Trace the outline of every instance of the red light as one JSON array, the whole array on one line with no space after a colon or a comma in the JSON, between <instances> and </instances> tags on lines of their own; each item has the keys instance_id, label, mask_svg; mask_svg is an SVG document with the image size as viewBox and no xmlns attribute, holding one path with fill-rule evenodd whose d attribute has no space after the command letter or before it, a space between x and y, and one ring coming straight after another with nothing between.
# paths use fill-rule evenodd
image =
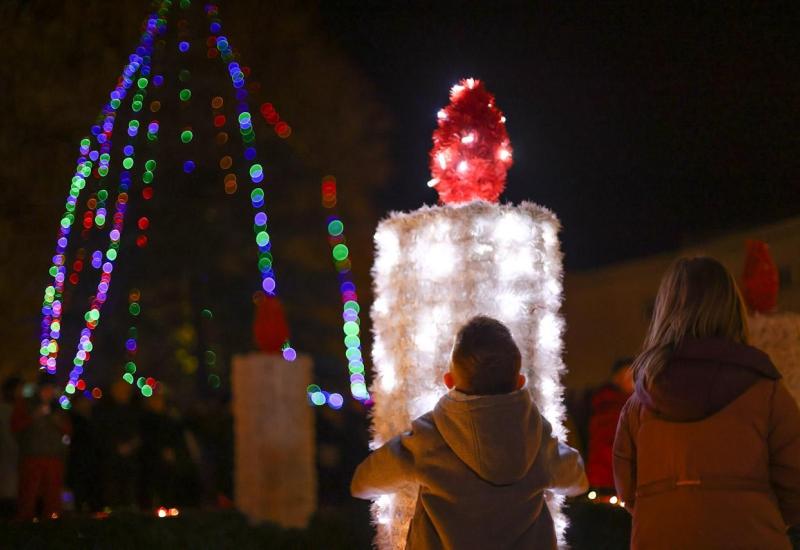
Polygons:
<instances>
[{"instance_id":1,"label":"red light","mask_svg":"<svg viewBox=\"0 0 800 550\"><path fill-rule=\"evenodd\" d=\"M80 379L76 384L76 388L81 391L82 391L86 388L86 384L84 380Z\"/></svg>"},{"instance_id":2,"label":"red light","mask_svg":"<svg viewBox=\"0 0 800 550\"><path fill-rule=\"evenodd\" d=\"M147 246L148 242L148 237L145 235L139 235L136 240L136 243L139 248L143 248Z\"/></svg>"},{"instance_id":3,"label":"red light","mask_svg":"<svg viewBox=\"0 0 800 550\"><path fill-rule=\"evenodd\" d=\"M278 136L284 139L288 138L291 134L291 128L286 122L282 121L275 124L275 130Z\"/></svg>"},{"instance_id":4,"label":"red light","mask_svg":"<svg viewBox=\"0 0 800 550\"><path fill-rule=\"evenodd\" d=\"M147 187L142 190L142 196L144 200L150 200L153 196L153 188L151 187Z\"/></svg>"},{"instance_id":5,"label":"red light","mask_svg":"<svg viewBox=\"0 0 800 550\"><path fill-rule=\"evenodd\" d=\"M148 229L149 225L149 219L146 217L141 217L138 221L138 225L139 229L144 230Z\"/></svg>"},{"instance_id":6,"label":"red light","mask_svg":"<svg viewBox=\"0 0 800 550\"><path fill-rule=\"evenodd\" d=\"M150 386L151 388L154 386L156 382L154 378L150 377L149 376L146 380L146 384Z\"/></svg>"},{"instance_id":7,"label":"red light","mask_svg":"<svg viewBox=\"0 0 800 550\"><path fill-rule=\"evenodd\" d=\"M76 273L72 273L69 277L69 282L73 285L77 285L79 281L79 275Z\"/></svg>"},{"instance_id":8,"label":"red light","mask_svg":"<svg viewBox=\"0 0 800 550\"><path fill-rule=\"evenodd\" d=\"M213 121L214 126L218 128L224 126L226 119L224 115L218 115L214 117L214 123Z\"/></svg>"},{"instance_id":9,"label":"red light","mask_svg":"<svg viewBox=\"0 0 800 550\"><path fill-rule=\"evenodd\" d=\"M215 48L209 48L207 53L207 57L211 59L218 57L219 53L217 49Z\"/></svg>"},{"instance_id":10,"label":"red light","mask_svg":"<svg viewBox=\"0 0 800 550\"><path fill-rule=\"evenodd\" d=\"M77 260L73 263L73 267L74 271L78 272L82 271L83 267L83 263L81 260Z\"/></svg>"},{"instance_id":11,"label":"red light","mask_svg":"<svg viewBox=\"0 0 800 550\"><path fill-rule=\"evenodd\" d=\"M100 388L96 387L91 391L92 395L95 399L99 399L102 398L103 394L102 390Z\"/></svg>"},{"instance_id":12,"label":"red light","mask_svg":"<svg viewBox=\"0 0 800 550\"><path fill-rule=\"evenodd\" d=\"M241 68L241 69L245 77L249 77L251 73L251 70L249 66L245 66Z\"/></svg>"}]
</instances>

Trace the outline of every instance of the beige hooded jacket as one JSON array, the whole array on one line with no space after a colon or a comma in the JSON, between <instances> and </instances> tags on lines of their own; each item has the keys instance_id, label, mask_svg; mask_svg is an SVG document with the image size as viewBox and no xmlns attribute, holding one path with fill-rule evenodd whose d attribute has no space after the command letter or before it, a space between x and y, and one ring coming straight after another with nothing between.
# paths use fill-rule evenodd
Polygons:
<instances>
[{"instance_id":1,"label":"beige hooded jacket","mask_svg":"<svg viewBox=\"0 0 800 550\"><path fill-rule=\"evenodd\" d=\"M371 498L395 492L408 482L419 486L417 506L408 536L407 549L556 549L556 538L553 522L545 503L544 491L548 488L559 494L576 495L585 491L588 485L579 453L552 436L550 424L541 416L525 389L508 394L470 397L454 390L442 397L434 409L413 422L412 431L396 437L374 452L357 468L350 488L354 497Z\"/></svg>"}]
</instances>

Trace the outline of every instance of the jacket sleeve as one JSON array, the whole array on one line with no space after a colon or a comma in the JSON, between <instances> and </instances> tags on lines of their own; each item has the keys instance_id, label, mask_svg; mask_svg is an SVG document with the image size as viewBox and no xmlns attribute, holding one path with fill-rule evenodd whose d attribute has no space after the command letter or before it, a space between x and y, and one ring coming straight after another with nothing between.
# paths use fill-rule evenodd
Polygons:
<instances>
[{"instance_id":1,"label":"jacket sleeve","mask_svg":"<svg viewBox=\"0 0 800 550\"><path fill-rule=\"evenodd\" d=\"M407 439L414 437L410 432L395 437L369 455L356 469L350 487L352 496L363 499L370 499L385 494L397 493L403 486L416 481L413 456L407 445Z\"/></svg>"},{"instance_id":2,"label":"jacket sleeve","mask_svg":"<svg viewBox=\"0 0 800 550\"><path fill-rule=\"evenodd\" d=\"M785 522L789 526L800 526L800 411L797 404L783 383L779 380L775 385L772 399L768 440L770 467L770 480Z\"/></svg>"},{"instance_id":3,"label":"jacket sleeve","mask_svg":"<svg viewBox=\"0 0 800 550\"><path fill-rule=\"evenodd\" d=\"M568 496L576 496L585 492L588 488L588 483L582 459L578 451L552 436L552 428L548 421L543 418L543 437L547 458L547 462L550 480L548 488L555 493Z\"/></svg>"},{"instance_id":4,"label":"jacket sleeve","mask_svg":"<svg viewBox=\"0 0 800 550\"><path fill-rule=\"evenodd\" d=\"M631 397L623 408L619 418L613 449L613 467L616 490L619 498L624 503L627 510L632 514L635 504L637 477L636 442L635 435L638 428L638 420L639 406L638 401L635 397Z\"/></svg>"}]
</instances>

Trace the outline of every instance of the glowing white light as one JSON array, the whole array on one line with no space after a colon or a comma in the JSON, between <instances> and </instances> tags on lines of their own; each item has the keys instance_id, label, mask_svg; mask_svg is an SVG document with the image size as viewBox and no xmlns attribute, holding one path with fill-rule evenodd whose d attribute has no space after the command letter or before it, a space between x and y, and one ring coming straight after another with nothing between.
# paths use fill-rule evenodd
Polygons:
<instances>
[{"instance_id":1,"label":"glowing white light","mask_svg":"<svg viewBox=\"0 0 800 550\"><path fill-rule=\"evenodd\" d=\"M448 119L447 114L444 109L440 109L437 114L437 118L440 120L444 120Z\"/></svg>"},{"instance_id":2,"label":"glowing white light","mask_svg":"<svg viewBox=\"0 0 800 550\"><path fill-rule=\"evenodd\" d=\"M375 263L377 271L387 273L396 265L400 257L400 245L398 236L393 230L387 227L382 227L377 230L374 237L378 252Z\"/></svg>"},{"instance_id":3,"label":"glowing white light","mask_svg":"<svg viewBox=\"0 0 800 550\"><path fill-rule=\"evenodd\" d=\"M162 507L157 510L157 514L159 518L163 518L167 517L168 512L167 509Z\"/></svg>"},{"instance_id":4,"label":"glowing white light","mask_svg":"<svg viewBox=\"0 0 800 550\"><path fill-rule=\"evenodd\" d=\"M550 378L546 377L542 377L540 380L540 388L542 393L545 398L550 399L557 396L558 386L555 381Z\"/></svg>"},{"instance_id":5,"label":"glowing white light","mask_svg":"<svg viewBox=\"0 0 800 550\"><path fill-rule=\"evenodd\" d=\"M454 269L455 259L455 251L452 245L446 242L433 243L423 242L419 242L416 248L416 260L426 275L433 279L438 280L442 279L450 275Z\"/></svg>"},{"instance_id":6,"label":"glowing white light","mask_svg":"<svg viewBox=\"0 0 800 550\"><path fill-rule=\"evenodd\" d=\"M527 248L522 248L510 253L504 253L500 259L500 275L505 280L513 279L527 275L530 276L534 271L533 267L534 263L531 255L531 251Z\"/></svg>"},{"instance_id":7,"label":"glowing white light","mask_svg":"<svg viewBox=\"0 0 800 550\"><path fill-rule=\"evenodd\" d=\"M618 500L619 499L615 496L612 496L609 501L611 505L617 504Z\"/></svg>"},{"instance_id":8,"label":"glowing white light","mask_svg":"<svg viewBox=\"0 0 800 550\"><path fill-rule=\"evenodd\" d=\"M447 165L447 160L445 155L442 151L437 154L437 160L441 169L446 169Z\"/></svg>"},{"instance_id":9,"label":"glowing white light","mask_svg":"<svg viewBox=\"0 0 800 550\"><path fill-rule=\"evenodd\" d=\"M469 79L466 79L466 84L469 89L473 89L476 83L475 79L471 78L467 78Z\"/></svg>"},{"instance_id":10,"label":"glowing white light","mask_svg":"<svg viewBox=\"0 0 800 550\"><path fill-rule=\"evenodd\" d=\"M451 89L451 95L454 97L458 96L464 89L464 86L463 86L459 84L455 84Z\"/></svg>"},{"instance_id":11,"label":"glowing white light","mask_svg":"<svg viewBox=\"0 0 800 550\"><path fill-rule=\"evenodd\" d=\"M474 142L475 142L475 135L471 133L461 138L461 142L464 144L470 144Z\"/></svg>"},{"instance_id":12,"label":"glowing white light","mask_svg":"<svg viewBox=\"0 0 800 550\"><path fill-rule=\"evenodd\" d=\"M502 319L507 322L517 319L523 311L523 304L520 297L512 293L504 293L497 296L498 309L501 313Z\"/></svg>"},{"instance_id":13,"label":"glowing white light","mask_svg":"<svg viewBox=\"0 0 800 550\"><path fill-rule=\"evenodd\" d=\"M457 167L458 172L463 173L467 171L468 169L468 164L466 160L461 160L463 161L460 161Z\"/></svg>"},{"instance_id":14,"label":"glowing white light","mask_svg":"<svg viewBox=\"0 0 800 550\"><path fill-rule=\"evenodd\" d=\"M514 213L505 213L496 224L493 235L499 242L507 244L512 243L526 243L531 240L533 229L529 220Z\"/></svg>"},{"instance_id":15,"label":"glowing white light","mask_svg":"<svg viewBox=\"0 0 800 550\"><path fill-rule=\"evenodd\" d=\"M501 116L500 121L501 123L505 123L506 122L506 118L503 114L503 116Z\"/></svg>"},{"instance_id":16,"label":"glowing white light","mask_svg":"<svg viewBox=\"0 0 800 550\"><path fill-rule=\"evenodd\" d=\"M434 187L439 183L439 179L437 178L431 178L427 183L428 187Z\"/></svg>"},{"instance_id":17,"label":"glowing white light","mask_svg":"<svg viewBox=\"0 0 800 550\"><path fill-rule=\"evenodd\" d=\"M511 154L507 149L503 148L502 147L499 151L498 156L500 160L505 161L511 158Z\"/></svg>"},{"instance_id":18,"label":"glowing white light","mask_svg":"<svg viewBox=\"0 0 800 550\"><path fill-rule=\"evenodd\" d=\"M381 296L381 297L375 299L373 303L373 308L376 313L381 315L385 315L389 313L389 308L388 301L385 297Z\"/></svg>"},{"instance_id":19,"label":"glowing white light","mask_svg":"<svg viewBox=\"0 0 800 550\"><path fill-rule=\"evenodd\" d=\"M587 496L589 500L593 500L597 498L597 493L594 491L590 491Z\"/></svg>"},{"instance_id":20,"label":"glowing white light","mask_svg":"<svg viewBox=\"0 0 800 550\"><path fill-rule=\"evenodd\" d=\"M380 381L381 389L385 392L390 394L395 387L397 383L394 364L389 360L385 360L381 366L381 372Z\"/></svg>"},{"instance_id":21,"label":"glowing white light","mask_svg":"<svg viewBox=\"0 0 800 550\"><path fill-rule=\"evenodd\" d=\"M538 342L541 348L549 350L557 350L560 346L561 326L557 317L552 312L547 312L540 318L538 329Z\"/></svg>"},{"instance_id":22,"label":"glowing white light","mask_svg":"<svg viewBox=\"0 0 800 550\"><path fill-rule=\"evenodd\" d=\"M375 504L378 510L377 517L378 523L385 525L391 522L394 499L393 495L382 495L375 500Z\"/></svg>"}]
</instances>

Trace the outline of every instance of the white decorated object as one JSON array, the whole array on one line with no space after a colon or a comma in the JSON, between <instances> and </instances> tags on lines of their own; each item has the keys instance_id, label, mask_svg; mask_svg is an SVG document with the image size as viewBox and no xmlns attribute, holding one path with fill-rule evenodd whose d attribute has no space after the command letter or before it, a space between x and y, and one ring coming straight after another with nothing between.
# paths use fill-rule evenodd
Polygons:
<instances>
[{"instance_id":1,"label":"white decorated object","mask_svg":"<svg viewBox=\"0 0 800 550\"><path fill-rule=\"evenodd\" d=\"M234 496L236 507L253 522L269 521L285 527L305 528L316 509L317 491L314 413L305 398L312 374L312 361L308 355L299 354L294 362L287 362L281 355L256 352L233 357L232 382L235 447Z\"/></svg>"},{"instance_id":2,"label":"white decorated object","mask_svg":"<svg viewBox=\"0 0 800 550\"><path fill-rule=\"evenodd\" d=\"M783 376L784 382L796 401L800 404L800 314L791 312L768 314L755 314L749 318L751 344L767 353Z\"/></svg>"},{"instance_id":3,"label":"white decorated object","mask_svg":"<svg viewBox=\"0 0 800 550\"><path fill-rule=\"evenodd\" d=\"M371 312L374 333L373 358L375 377L371 390L374 403L372 423L372 448L376 448L392 437L410 428L411 420L431 410L446 390L441 377L447 371L454 335L460 326L477 314L492 316L507 325L520 349L527 386L537 406L553 426L554 436L565 438L563 392L560 378L565 368L561 358L564 323L559 311L562 298L562 258L558 237L560 223L551 211L527 201L517 206L475 201L466 204L424 207L410 213L394 213L380 223L375 234L376 254L373 270L375 297ZM382 550L403 549L417 494L412 490L378 498L373 504L373 517L378 530L377 543ZM558 496L547 496L561 543L567 525Z\"/></svg>"}]
</instances>

